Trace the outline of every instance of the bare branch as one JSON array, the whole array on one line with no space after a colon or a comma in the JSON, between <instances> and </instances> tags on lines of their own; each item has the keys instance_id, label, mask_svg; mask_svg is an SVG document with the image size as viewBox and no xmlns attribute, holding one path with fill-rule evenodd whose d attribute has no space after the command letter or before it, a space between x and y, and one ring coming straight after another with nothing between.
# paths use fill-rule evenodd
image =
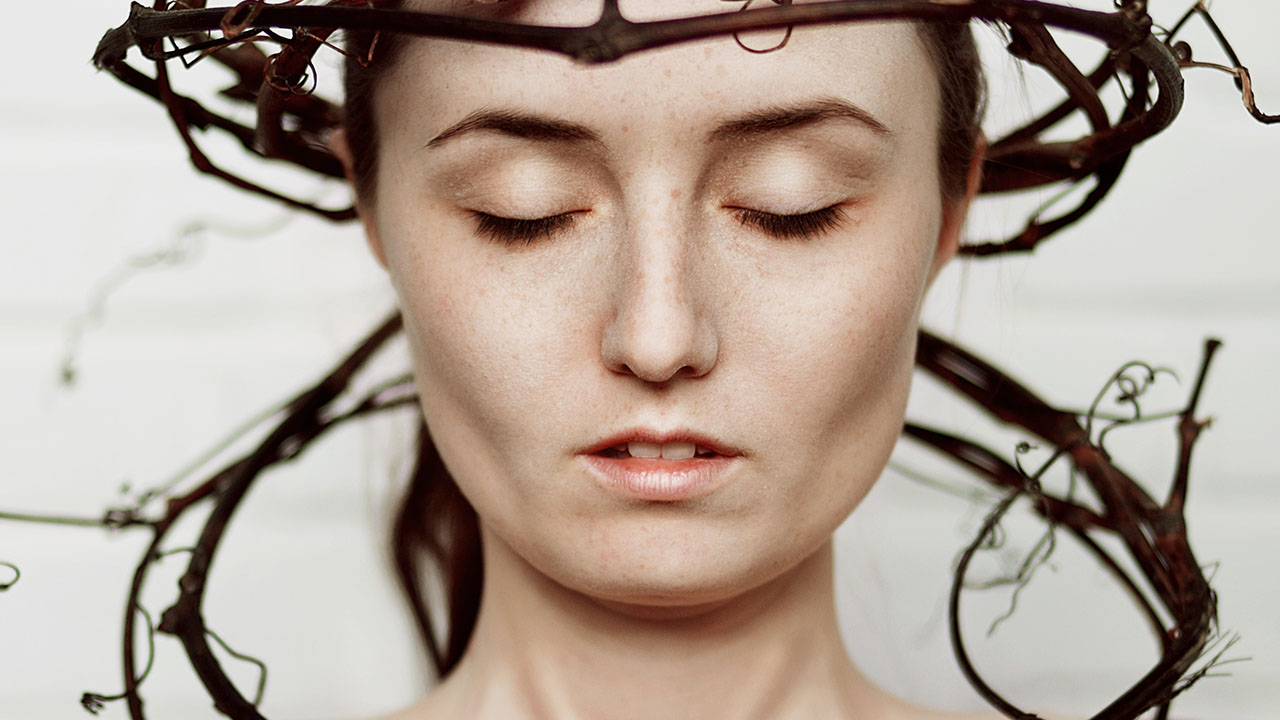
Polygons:
<instances>
[{"instance_id":1,"label":"bare branch","mask_svg":"<svg viewBox=\"0 0 1280 720\"><path fill-rule=\"evenodd\" d=\"M157 11L136 4L127 23L105 35L93 59L123 82L164 103L197 168L244 189L337 221L354 218L353 209L322 209L226 171L200 150L191 129L211 127L233 135L251 155L281 159L329 177L342 178L341 164L325 148L325 136L341 122L337 108L309 93L318 81L313 58L337 29L355 29L500 44L559 53L584 63L610 62L637 52L727 34L740 42L743 32L772 29L786 32L777 46L745 49L764 53L784 46L794 27L838 22L895 19L960 22L976 19L1006 24L1016 39L1011 49L1026 61L1043 67L1064 86L1068 96L1059 106L991 145L984 172L983 192L995 193L1094 178L1094 186L1077 207L1053 219L1032 218L1018 236L997 242L967 243L960 252L977 256L1028 251L1091 211L1114 187L1133 147L1170 125L1182 105L1182 77L1170 49L1151 34L1152 23L1140 0L1123 0L1115 13L1100 13L1029 0L842 0L796 5L787 0L774 0L774 6L712 15L648 22L630 22L608 1L598 21L586 27L545 27L492 21L481 18L384 9L366 0L332 0L322 7L249 1L230 8L172 8ZM233 71L239 79L226 96L257 107L257 127L247 127L173 91L165 65L171 60L192 61L212 56ZM1072 30L1104 41L1114 52L1097 69L1085 76L1059 48L1048 28ZM1119 75L1129 77L1128 101L1114 121L1097 95L1104 82ZM1044 135L1079 110L1090 120L1092 133L1072 142L1044 140ZM124 58L129 47L138 47L157 67L151 77L131 67ZM281 50L268 56L255 45L277 43ZM1148 90L1153 80L1159 92L1153 103Z\"/></svg>"},{"instance_id":2,"label":"bare branch","mask_svg":"<svg viewBox=\"0 0 1280 720\"><path fill-rule=\"evenodd\" d=\"M1179 417L1180 459L1169 503L1159 505L1132 479L1118 468L1072 413L1052 407L1008 375L970 353L922 331L917 358L918 365L999 418L1050 442L1058 451L1032 475L1017 466L1012 469L988 454L908 427L907 433L953 454L965 465L989 476L1011 491L989 515L978 537L962 553L953 584L951 610L952 637L958 660L967 677L986 699L1011 718L1031 717L1002 698L982 679L968 658L959 629L959 598L972 557L997 530L1000 519L1018 497L1043 493L1036 480L1060 456L1068 456L1105 507L1092 526L1081 523L1083 507L1062 498L1059 522L1085 541L1090 532L1109 532L1121 539L1175 623L1167 628L1144 599L1139 603L1152 623L1162 650L1160 660L1144 677L1097 715L1093 720L1132 720L1153 707L1165 716L1172 689L1190 672L1216 628L1216 598L1188 545L1183 503L1190 452L1204 424L1194 421L1194 412L1217 341L1208 341L1196 387ZM1123 402L1132 402L1147 383L1116 383L1132 367L1144 368L1149 379L1157 375L1151 366L1130 364L1114 375L1106 386L1121 385ZM1124 575L1090 538L1085 543L1117 577ZM1131 579L1122 582L1136 600L1142 596ZM1046 517L1053 506L1044 501L1035 509ZM1023 566L1035 567L1035 552Z\"/></svg>"}]
</instances>

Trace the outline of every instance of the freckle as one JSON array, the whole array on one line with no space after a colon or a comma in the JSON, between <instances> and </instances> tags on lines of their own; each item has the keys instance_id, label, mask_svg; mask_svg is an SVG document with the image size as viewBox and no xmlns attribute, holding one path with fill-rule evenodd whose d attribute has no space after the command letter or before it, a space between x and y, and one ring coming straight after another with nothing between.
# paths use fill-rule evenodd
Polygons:
<instances>
[{"instance_id":1,"label":"freckle","mask_svg":"<svg viewBox=\"0 0 1280 720\"><path fill-rule=\"evenodd\" d=\"M669 78L672 76L672 72L671 68L666 68L663 73L665 77Z\"/></svg>"},{"instance_id":2,"label":"freckle","mask_svg":"<svg viewBox=\"0 0 1280 720\"><path fill-rule=\"evenodd\" d=\"M682 195L682 191L678 188L673 188L669 197L673 200L678 200Z\"/></svg>"},{"instance_id":3,"label":"freckle","mask_svg":"<svg viewBox=\"0 0 1280 720\"><path fill-rule=\"evenodd\" d=\"M625 133L629 132L629 125L624 123L621 127L621 133Z\"/></svg>"}]
</instances>

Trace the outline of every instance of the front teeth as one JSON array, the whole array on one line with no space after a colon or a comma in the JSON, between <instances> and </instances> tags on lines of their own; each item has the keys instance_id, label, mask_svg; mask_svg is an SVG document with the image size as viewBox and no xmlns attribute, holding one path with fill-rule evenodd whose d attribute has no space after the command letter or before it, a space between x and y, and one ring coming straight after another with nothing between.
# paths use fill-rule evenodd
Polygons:
<instances>
[{"instance_id":1,"label":"front teeth","mask_svg":"<svg viewBox=\"0 0 1280 720\"><path fill-rule=\"evenodd\" d=\"M679 460L692 459L695 455L704 456L714 455L713 451L707 449L688 442L675 442L662 444L641 442L632 442L615 449L625 452L632 457L637 458Z\"/></svg>"},{"instance_id":2,"label":"front teeth","mask_svg":"<svg viewBox=\"0 0 1280 720\"><path fill-rule=\"evenodd\" d=\"M694 457L696 449L693 443L676 442L664 444L661 448L661 454L664 459L675 460L689 459Z\"/></svg>"},{"instance_id":3,"label":"front teeth","mask_svg":"<svg viewBox=\"0 0 1280 720\"><path fill-rule=\"evenodd\" d=\"M627 444L627 451L631 457L642 458L656 458L663 457L663 446L659 444L638 442L632 442Z\"/></svg>"}]
</instances>

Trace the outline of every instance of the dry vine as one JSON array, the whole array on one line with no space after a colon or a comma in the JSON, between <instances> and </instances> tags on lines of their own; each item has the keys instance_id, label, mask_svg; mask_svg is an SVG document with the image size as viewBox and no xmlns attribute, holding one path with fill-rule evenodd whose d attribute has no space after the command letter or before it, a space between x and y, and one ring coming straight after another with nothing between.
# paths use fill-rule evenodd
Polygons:
<instances>
[{"instance_id":1,"label":"dry vine","mask_svg":"<svg viewBox=\"0 0 1280 720\"><path fill-rule=\"evenodd\" d=\"M1029 720L1038 717L1014 707L987 684L969 659L959 628L960 598L971 559L992 537L1001 518L1019 497L1030 497L1034 509L1055 528L1064 528L1083 544L1130 594L1149 621L1162 647L1159 662L1132 688L1095 716L1095 720L1132 720L1154 706L1164 719L1171 699L1218 664L1221 654L1200 668L1195 667L1209 649L1216 630L1216 599L1188 544L1183 514L1193 445L1207 422L1196 420L1195 412L1217 341L1210 340L1191 397L1179 414L1179 463L1167 500L1158 503L1114 463L1089 430L1096 415L1053 408L1010 376L946 340L922 331L916 363L993 415L1054 445L1053 457L1032 473L973 442L916 424L908 424L903 433L949 455L1007 492L957 563L949 612L953 644L963 671L980 693L1009 717ZM0 513L0 518L121 529L145 526L153 536L137 567L126 603L123 635L125 690L112 696L86 692L81 703L93 713L112 701L124 699L134 720L145 718L140 689L152 666L156 632L177 636L219 711L231 718L257 720L267 672L259 661L231 650L206 624L201 607L210 567L231 517L251 486L267 468L297 458L312 441L339 424L374 413L417 405L410 377L396 378L359 397L350 397L350 384L365 363L401 329L399 315L389 318L319 383L267 414L277 422L259 446L183 494L172 490L191 475L185 472L140 495L133 504L109 509L102 518L66 518ZM155 622L139 601L152 565L178 553L189 557L176 602ZM1103 505L1100 510L1046 492L1037 480L1051 464L1066 457L1085 476ZM1166 628L1148 597L1097 540L1099 534L1113 534L1122 540L1174 622ZM210 638L235 658L258 664L262 673L252 701L229 680L209 642ZM210 506L197 542L191 547L165 548L166 535L179 519L200 506ZM145 622L148 651L140 671L135 638L139 617ZM1122 398L1132 400L1137 387L1123 381L1123 368L1107 384L1122 386ZM237 431L237 436L263 424L261 418ZM1111 427L1136 420L1139 411L1131 418L1113 418ZM147 506L163 501L162 512L149 515Z\"/></svg>"},{"instance_id":2,"label":"dry vine","mask_svg":"<svg viewBox=\"0 0 1280 720\"><path fill-rule=\"evenodd\" d=\"M172 494L171 489L188 478L181 474L161 486L144 492L133 504L109 509L102 518L68 518L0 513L0 519L101 527L113 530L146 527L153 536L134 573L126 605L123 636L125 687L119 695L85 694L81 703L95 714L108 701L125 699L132 717L139 720L144 717L140 686L148 674L154 657L154 633L172 634L180 639L219 711L232 718L259 718L255 708L261 698L265 666L254 703L246 700L226 676L209 643L209 638L238 658L258 662L233 651L206 625L201 609L208 573L231 516L254 481L265 468L296 458L310 443L337 425L381 411L417 405L411 379L406 376L386 382L361 397L350 398L343 396L357 370L401 328L398 314L385 322L318 384L271 412L281 420L256 448L184 494ZM139 600L152 565L175 552L189 556L188 568L179 583L180 595L156 625ZM195 546L165 549L167 535L179 519L200 505L212 505ZM135 640L139 615L146 622L149 647L146 664L139 671ZM147 506L162 500L165 508L158 514L148 514Z\"/></svg>"},{"instance_id":3,"label":"dry vine","mask_svg":"<svg viewBox=\"0 0 1280 720\"><path fill-rule=\"evenodd\" d=\"M1183 102L1182 67L1214 67L1234 75L1247 110L1262 123L1280 122L1280 116L1264 114L1255 104L1250 75L1201 2L1159 37L1143 0L1116 0L1117 12L1101 13L1030 0L838 0L800 5L774 0L775 6L716 15L639 23L625 19L614 0L606 0L599 20L586 27L541 27L466 17L377 8L378 0L332 0L320 6L246 0L231 8L206 8L206 0L157 1L151 10L135 2L128 22L103 36L93 61L129 85L164 104L196 167L236 186L336 221L354 218L354 208L322 208L251 181L214 163L198 144L192 131L214 129L230 134L256 157L283 160L326 176L342 178L341 164L326 148L325 135L339 125L340 109L312 93L318 81L313 58L321 48L336 48L328 39L339 29L362 29L534 48L563 54L583 63L608 62L636 52L728 33L751 52L767 52L784 46L796 26L863 20L995 21L1008 27L1010 53L1049 72L1068 93L1060 104L989 145L980 192L994 194L1092 179L1093 185L1075 207L1054 218L1032 217L1021 232L1002 241L967 243L961 251L975 256L1026 251L1083 217L1112 190L1133 148L1170 125ZM229 68L238 80L221 94L256 108L257 123L251 128L174 91L166 63L178 59L186 66L209 57ZM1104 41L1110 49L1101 63L1087 75L1062 51L1048 28L1069 29ZM1228 56L1230 65L1192 62L1190 46L1176 37L1192 15L1202 17ZM1087 118L1092 132L1074 141L1046 141L1045 134L1079 111ZM1108 82L1127 76L1126 103L1113 120L1098 94ZM786 34L774 48L752 49L741 43L741 32L782 28ZM152 76L127 63L127 52L135 46L156 66ZM274 42L281 50L269 56L257 45ZM1159 94L1151 101L1152 80Z\"/></svg>"},{"instance_id":4,"label":"dry vine","mask_svg":"<svg viewBox=\"0 0 1280 720\"><path fill-rule=\"evenodd\" d=\"M1020 497L1030 497L1033 509L1054 527L1067 529L1122 584L1150 622L1161 647L1160 661L1136 684L1095 716L1096 720L1135 718L1154 706L1160 708L1157 717L1165 718L1179 681L1191 674L1216 631L1216 597L1189 547L1184 511L1192 450L1207 422L1194 417L1211 361L1220 344L1217 340L1207 340L1201 367L1188 402L1178 414L1179 459L1168 496L1162 503L1152 498L1139 483L1114 464L1100 441L1106 431L1091 435L1097 402L1083 421L1075 412L1054 408L1011 377L977 357L929 333L922 333L916 363L1004 422L1016 426L1051 444L1053 455L1032 473L965 439L919 425L908 424L904 434L948 454L1007 492L988 516L979 533L960 557L953 580L949 612L953 645L964 674L985 699L1009 717L1030 720L1037 717L1013 706L986 683L969 659L961 634L959 618L961 593L972 558L994 534L1001 519ZM1056 496L1044 490L1039 480L1053 464L1065 459L1087 481L1102 505L1097 511L1066 496ZM1173 621L1167 628L1149 599L1097 540L1098 534L1113 534L1123 542ZM1123 379L1133 363L1119 370L1103 390L1119 384L1123 401L1133 404L1143 388ZM1134 422L1142 416L1136 404L1134 418L1113 420L1113 427ZM1021 583L1031 565L1025 565L1016 580ZM1030 563L1045 556L1033 550ZM1151 378L1155 369L1142 365Z\"/></svg>"},{"instance_id":5,"label":"dry vine","mask_svg":"<svg viewBox=\"0 0 1280 720\"><path fill-rule=\"evenodd\" d=\"M1006 26L1011 54L1047 70L1067 92L1062 103L990 145L981 192L998 193L1092 179L1094 185L1076 207L1053 219L1032 218L1021 233L1004 241L967 244L962 251L978 256L1027 250L1084 216L1112 190L1134 147L1169 126L1182 107L1182 69L1213 67L1233 74L1247 110L1262 123L1280 122L1256 107L1250 75L1201 2L1166 31L1153 25L1144 0L1117 0L1115 13L1090 12L1033 0L844 0L793 5L789 0L773 0L772 6L701 17L637 23L623 17L615 0L605 0L600 19L586 28L540 27L454 16L380 9L377 0L332 0L319 6L246 0L231 7L207 8L205 0L156 1L151 9L134 2L128 22L104 36L94 56L95 64L164 105L198 169L257 194L336 220L353 218L352 208L323 209L227 171L204 154L193 131L214 129L229 134L254 156L286 161L325 176L342 177L341 166L322 141L339 123L339 108L316 95L316 56L338 29L364 29L556 51L583 63L608 62L632 53L703 38L783 28L782 47L797 26L863 20L989 21ZM1125 367L1110 382L1133 409L1132 417L1104 418L1095 405L1084 413L1054 408L1002 371L941 338L921 332L917 364L999 419L1051 445L1051 457L1030 472L1022 466L1021 449L1012 462L970 441L912 423L903 432L973 470L1006 493L958 561L951 593L951 634L960 665L979 693L1009 718L1037 718L1011 704L988 685L970 661L959 628L960 600L970 562L997 535L1000 519L1023 496L1049 524L1048 532L1010 581L1021 587L1052 550L1058 527L1069 532L1111 572L1148 619L1161 648L1159 661L1140 681L1094 716L1094 720L1132 720L1153 708L1165 720L1172 698L1220 664L1231 640L1214 649L1217 599L1188 545L1184 512L1193 446L1206 424L1195 413L1217 342L1209 340L1191 397L1178 414L1178 465L1167 497L1159 502L1113 463L1103 444L1108 430L1167 415L1143 416L1137 399L1155 371L1146 366ZM351 381L373 354L401 329L399 316L392 316L316 385L267 414L276 424L255 449L184 493L173 491L192 474L186 471L97 519L0 513L0 519L151 531L151 542L135 569L123 620L124 690L115 696L86 693L81 703L93 713L112 700L124 700L133 720L145 718L141 686L152 667L156 632L177 636L219 711L232 718L258 719L267 668L231 648L206 625L201 606L210 567L233 514L262 471L295 458L328 430L346 421L417 403L410 377L399 378L352 398ZM207 58L223 64L238 78L222 95L257 108L252 128L177 92L169 80L169 61L191 64ZM139 600L152 565L175 554L188 557L177 600L155 621ZM1067 460L1099 499L1099 508L1047 492L1038 480L1050 466ZM1058 45L1050 28L1077 31L1106 43L1109 51L1093 72L1082 72ZM1196 61L1177 33L1193 16L1204 20L1228 57L1229 65ZM261 677L251 700L228 679L209 640L234 657L260 665ZM170 549L164 544L178 519L201 505L209 510L195 545ZM1108 533L1119 538L1149 584L1154 601L1097 540ZM1046 141L1046 133L1079 111L1089 121L1090 133L1073 141ZM1109 112L1098 93L1112 79L1123 83L1126 101L1117 114ZM156 68L150 75L130 65L125 56L135 46ZM136 642L139 618L145 623L149 654L140 669ZM18 567L0 560L14 577L0 583L0 592L18 582ZM280 47L273 55L262 51L262 43ZM1167 627L1154 602L1173 619Z\"/></svg>"},{"instance_id":6,"label":"dry vine","mask_svg":"<svg viewBox=\"0 0 1280 720\"><path fill-rule=\"evenodd\" d=\"M383 9L368 0L334 0L320 7L247 1L230 8L206 9L204 0L188 0L179 7L157 0L154 10L135 3L128 22L104 36L93 60L129 85L163 102L197 168L243 188L337 221L353 217L353 208L320 208L224 170L202 151L192 131L215 129L232 135L253 155L287 161L330 177L342 178L341 164L325 148L324 135L339 124L339 108L308 91L315 83L314 55L340 27L510 45L556 52L584 63L608 62L636 52L707 37L750 31L859 20L910 19L937 21L981 20L1005 24L1012 38L1011 53L1048 71L1068 92L1061 105L990 144L985 165L982 192L999 193L1093 178L1095 185L1077 207L1054 219L1033 218L1017 236L1000 242L969 244L963 252L979 255L1028 250L1086 214L1111 190L1133 147L1167 127L1179 112L1183 98L1181 73L1168 39L1156 38L1143 0L1124 0L1115 13L1100 13L1027 0L850 0L795 5L791 3L708 16L638 23L625 19L614 0L606 0L599 20L587 27L541 27L456 16ZM251 128L176 92L169 81L168 61L192 63L208 57L224 64L238 79L223 96L256 106L257 124ZM1053 40L1049 27L1074 30L1100 39L1111 49L1100 66L1086 77ZM1043 135L1079 110L1089 119L1091 133L1073 142L1047 141ZM1097 93L1109 80L1128 76L1127 104L1113 120ZM126 52L135 46L156 65L152 76L127 63ZM266 41L282 47L270 56L257 46ZM1152 79L1159 91L1155 100L1149 98Z\"/></svg>"},{"instance_id":7,"label":"dry vine","mask_svg":"<svg viewBox=\"0 0 1280 720\"><path fill-rule=\"evenodd\" d=\"M169 268L191 262L203 249L207 234L213 232L244 239L263 237L275 232L292 220L292 215L284 215L259 227L249 228L231 228L218 221L189 221L162 247L130 257L111 273L97 283L91 294L88 309L73 319L69 324L65 349L59 372L62 384L70 386L76 383L78 373L76 364L80 346L87 333L104 322L108 302L114 293L140 274L152 270Z\"/></svg>"}]
</instances>

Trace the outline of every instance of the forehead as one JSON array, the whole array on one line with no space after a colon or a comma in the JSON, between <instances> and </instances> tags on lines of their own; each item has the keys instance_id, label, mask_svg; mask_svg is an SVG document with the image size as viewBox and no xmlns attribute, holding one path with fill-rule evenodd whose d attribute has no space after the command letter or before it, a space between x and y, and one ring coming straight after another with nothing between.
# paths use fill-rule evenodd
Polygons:
<instances>
[{"instance_id":1,"label":"forehead","mask_svg":"<svg viewBox=\"0 0 1280 720\"><path fill-rule=\"evenodd\" d=\"M818 98L842 98L869 112L900 137L929 136L936 127L938 89L927 50L914 24L899 21L799 27L784 48L764 54L748 53L729 35L639 53L605 65L584 66L552 53L483 44L414 38L408 41L378 98L383 119L406 120L438 130L479 109L510 108L589 121L624 132L655 126L698 128L714 123L715 119L768 106L801 103ZM480 16L509 22L570 26L589 25L599 14L602 3L577 0L508 0L494 4L466 0L409 0L406 7L426 11ZM621 0L620 9L629 20L646 21L738 11L743 3L720 0ZM784 34L781 30L743 35L741 40L750 47L774 47Z\"/></svg>"}]
</instances>

